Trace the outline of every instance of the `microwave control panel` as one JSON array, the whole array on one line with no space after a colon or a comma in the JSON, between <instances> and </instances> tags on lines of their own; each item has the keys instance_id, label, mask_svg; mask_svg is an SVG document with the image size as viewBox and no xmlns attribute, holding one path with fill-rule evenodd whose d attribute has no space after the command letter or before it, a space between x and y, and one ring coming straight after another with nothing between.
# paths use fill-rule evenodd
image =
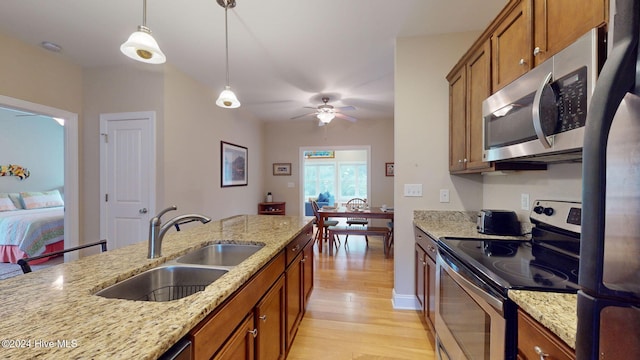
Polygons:
<instances>
[{"instance_id":1,"label":"microwave control panel","mask_svg":"<svg viewBox=\"0 0 640 360\"><path fill-rule=\"evenodd\" d=\"M551 85L557 97L558 121L554 133L559 133L585 126L586 122L587 108L587 68L585 66L553 82Z\"/></svg>"}]
</instances>

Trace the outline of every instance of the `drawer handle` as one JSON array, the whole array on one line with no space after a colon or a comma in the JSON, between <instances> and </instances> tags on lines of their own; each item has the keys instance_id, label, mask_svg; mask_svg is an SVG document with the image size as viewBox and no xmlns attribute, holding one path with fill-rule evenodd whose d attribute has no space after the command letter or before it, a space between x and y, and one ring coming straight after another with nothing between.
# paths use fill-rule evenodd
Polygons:
<instances>
[{"instance_id":1,"label":"drawer handle","mask_svg":"<svg viewBox=\"0 0 640 360\"><path fill-rule=\"evenodd\" d=\"M297 252L299 248L299 246L296 246L290 250L294 251L292 252Z\"/></svg>"},{"instance_id":2,"label":"drawer handle","mask_svg":"<svg viewBox=\"0 0 640 360\"><path fill-rule=\"evenodd\" d=\"M266 322L267 316L267 315L263 315L258 318L263 321L264 322Z\"/></svg>"},{"instance_id":3,"label":"drawer handle","mask_svg":"<svg viewBox=\"0 0 640 360\"><path fill-rule=\"evenodd\" d=\"M534 346L534 350L538 356L539 356L540 360L544 360L545 358L549 356L550 355L546 353L538 346Z\"/></svg>"},{"instance_id":4,"label":"drawer handle","mask_svg":"<svg viewBox=\"0 0 640 360\"><path fill-rule=\"evenodd\" d=\"M252 334L254 338L257 337L258 333L258 330L256 329L252 329L254 330L249 330L248 333Z\"/></svg>"}]
</instances>

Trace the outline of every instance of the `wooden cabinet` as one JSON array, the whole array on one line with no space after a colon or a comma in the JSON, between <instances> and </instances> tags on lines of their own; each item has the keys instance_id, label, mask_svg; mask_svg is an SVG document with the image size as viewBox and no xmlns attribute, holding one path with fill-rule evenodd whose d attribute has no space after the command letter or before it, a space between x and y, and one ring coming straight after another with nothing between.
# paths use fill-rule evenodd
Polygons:
<instances>
[{"instance_id":1,"label":"wooden cabinet","mask_svg":"<svg viewBox=\"0 0 640 360\"><path fill-rule=\"evenodd\" d=\"M258 204L258 215L286 215L286 202L264 202Z\"/></svg>"},{"instance_id":2,"label":"wooden cabinet","mask_svg":"<svg viewBox=\"0 0 640 360\"><path fill-rule=\"evenodd\" d=\"M533 44L532 53L534 57L534 64L538 65L573 42L593 28L602 26L607 23L609 14L609 2L605 0L581 0L578 7L575 0L533 0Z\"/></svg>"},{"instance_id":3,"label":"wooden cabinet","mask_svg":"<svg viewBox=\"0 0 640 360\"><path fill-rule=\"evenodd\" d=\"M285 337L286 328L285 317L285 292L284 277L281 277L255 308L255 329L257 330L256 345L256 359L261 360L282 360L286 358Z\"/></svg>"},{"instance_id":4,"label":"wooden cabinet","mask_svg":"<svg viewBox=\"0 0 640 360\"><path fill-rule=\"evenodd\" d=\"M532 56L531 46L532 42L531 33L532 29L529 2L532 0L519 0L510 2L507 6L510 7L505 17L499 23L491 36L492 61L493 65L492 83L494 92L508 84L532 68Z\"/></svg>"},{"instance_id":5,"label":"wooden cabinet","mask_svg":"<svg viewBox=\"0 0 640 360\"><path fill-rule=\"evenodd\" d=\"M483 152L482 103L491 93L491 50L489 40L477 48L460 68L448 77L449 83L450 105L450 147L449 168L451 173L480 172L491 168L491 163L483 161Z\"/></svg>"},{"instance_id":6,"label":"wooden cabinet","mask_svg":"<svg viewBox=\"0 0 640 360\"><path fill-rule=\"evenodd\" d=\"M540 324L519 308L518 310L518 348L517 359L522 360L537 360L543 358L549 360L566 360L575 359L575 351L571 348L554 334Z\"/></svg>"},{"instance_id":7,"label":"wooden cabinet","mask_svg":"<svg viewBox=\"0 0 640 360\"><path fill-rule=\"evenodd\" d=\"M261 360L284 359L302 318L308 297L311 293L313 286L313 255L312 240L313 227L310 223L284 249L211 314L190 331L189 337L193 344L193 359L246 359ZM289 321L290 312L295 319L294 323Z\"/></svg>"},{"instance_id":8,"label":"wooden cabinet","mask_svg":"<svg viewBox=\"0 0 640 360\"><path fill-rule=\"evenodd\" d=\"M414 229L415 241L415 276L416 282L415 286L416 292L416 297L420 305L424 320L427 324L433 334L435 334L435 315L436 289L435 285L436 279L435 275L437 247L436 241L430 237L416 226Z\"/></svg>"},{"instance_id":9,"label":"wooden cabinet","mask_svg":"<svg viewBox=\"0 0 640 360\"><path fill-rule=\"evenodd\" d=\"M308 231L300 235L297 240L292 241L285 250L287 254L287 268L285 273L286 291L286 310L287 348L289 348L297 332L298 327L306 309L307 301L313 286L313 243L311 240L312 231Z\"/></svg>"}]
</instances>

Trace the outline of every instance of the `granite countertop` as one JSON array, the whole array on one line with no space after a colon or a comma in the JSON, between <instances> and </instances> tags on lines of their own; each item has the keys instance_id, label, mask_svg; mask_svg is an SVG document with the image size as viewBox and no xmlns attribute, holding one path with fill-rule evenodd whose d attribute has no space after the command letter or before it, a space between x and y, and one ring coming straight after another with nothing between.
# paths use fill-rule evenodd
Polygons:
<instances>
[{"instance_id":1,"label":"granite countertop","mask_svg":"<svg viewBox=\"0 0 640 360\"><path fill-rule=\"evenodd\" d=\"M577 323L577 294L510 290L508 295L517 305L575 350L575 342ZM487 238L496 239L497 237L478 233L476 227L476 212L448 211L427 211L415 210L414 215L414 224L419 228L435 239L446 237L452 237ZM524 234L531 232L531 224L522 222ZM529 237L505 237L498 237L507 240L512 239L525 239Z\"/></svg>"},{"instance_id":2,"label":"granite countertop","mask_svg":"<svg viewBox=\"0 0 640 360\"><path fill-rule=\"evenodd\" d=\"M185 335L280 251L312 221L310 217L242 215L204 224L198 224L180 232L170 231L163 240L161 258L147 259L147 241L0 281L1 306L0 311L0 325L3 330L0 357L7 359L28 359L32 358L55 359L112 359L116 358L155 359ZM263 248L202 291L186 298L168 302L149 302L102 298L92 294L104 288L196 249L212 243L241 243L266 244Z\"/></svg>"}]
</instances>

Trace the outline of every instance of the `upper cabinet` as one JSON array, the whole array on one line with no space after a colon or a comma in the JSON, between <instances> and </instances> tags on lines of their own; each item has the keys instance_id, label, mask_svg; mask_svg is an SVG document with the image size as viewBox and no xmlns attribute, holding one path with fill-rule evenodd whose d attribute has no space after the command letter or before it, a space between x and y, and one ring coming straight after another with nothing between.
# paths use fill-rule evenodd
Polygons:
<instances>
[{"instance_id":1,"label":"upper cabinet","mask_svg":"<svg viewBox=\"0 0 640 360\"><path fill-rule=\"evenodd\" d=\"M532 58L531 45L532 41L531 36L531 18L529 4L529 0L513 1L507 5L509 9L491 36L493 68L493 91L500 89L531 69Z\"/></svg>"},{"instance_id":2,"label":"upper cabinet","mask_svg":"<svg viewBox=\"0 0 640 360\"><path fill-rule=\"evenodd\" d=\"M511 163L491 163L482 161L483 137L482 102L488 97L575 41L592 28L606 26L608 18L609 0L583 0L578 2L574 0L510 0L493 21L447 75L449 86L449 103L450 139L449 164L450 173L455 174L475 173L511 169L526 169L523 164ZM529 169L544 169L544 166L534 166Z\"/></svg>"},{"instance_id":3,"label":"upper cabinet","mask_svg":"<svg viewBox=\"0 0 640 360\"><path fill-rule=\"evenodd\" d=\"M575 40L593 28L602 26L607 23L609 12L609 2L605 0L581 0L578 5L575 0L533 0L533 15L534 21L533 46L532 53L534 57L534 64L538 65L570 44Z\"/></svg>"}]
</instances>

